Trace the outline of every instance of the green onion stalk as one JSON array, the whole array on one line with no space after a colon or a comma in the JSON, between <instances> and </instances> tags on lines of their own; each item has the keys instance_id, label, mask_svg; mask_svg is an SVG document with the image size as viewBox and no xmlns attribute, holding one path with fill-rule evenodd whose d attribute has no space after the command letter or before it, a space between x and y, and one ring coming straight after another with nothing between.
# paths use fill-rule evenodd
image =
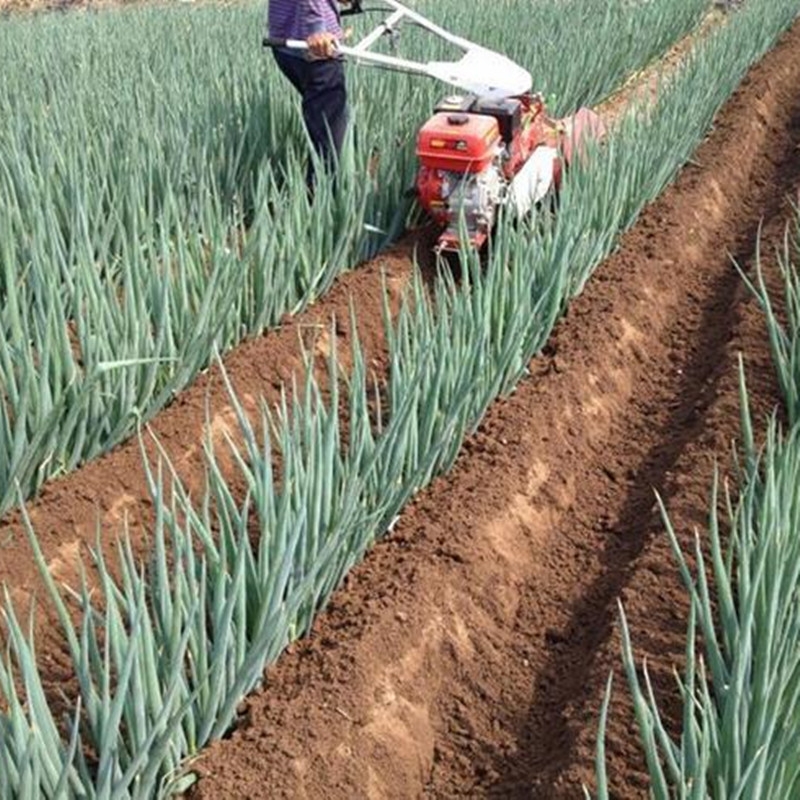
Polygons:
<instances>
[{"instance_id":1,"label":"green onion stalk","mask_svg":"<svg viewBox=\"0 0 800 800\"><path fill-rule=\"evenodd\" d=\"M620 605L624 665L649 775L652 798L697 798L794 797L800 785L800 695L797 688L800 671L800 619L796 599L800 583L800 429L796 426L785 436L775 418L770 419L762 452L746 447L750 466L736 499L727 490L722 498L716 478L709 505L708 551L698 535L692 553L697 565L692 572L663 505L662 510L672 547L691 603L686 632L686 666L676 686L684 708L678 737L666 728L646 664L638 669L629 625ZM608 797L610 790L606 773L597 771L598 797ZM731 529L723 536L719 508L724 499ZM604 741L605 720L603 716L599 743ZM746 425L751 425L744 394ZM598 749L598 764L605 762L602 751Z\"/></svg>"},{"instance_id":2,"label":"green onion stalk","mask_svg":"<svg viewBox=\"0 0 800 800\"><path fill-rule=\"evenodd\" d=\"M777 254L777 260L783 279L783 303L785 315L785 324L771 300L764 277L759 243L758 284L754 289L765 312L773 357L779 382L785 402L789 423L793 426L800 422L800 208L795 207L792 219L787 225L782 247Z\"/></svg>"}]
</instances>

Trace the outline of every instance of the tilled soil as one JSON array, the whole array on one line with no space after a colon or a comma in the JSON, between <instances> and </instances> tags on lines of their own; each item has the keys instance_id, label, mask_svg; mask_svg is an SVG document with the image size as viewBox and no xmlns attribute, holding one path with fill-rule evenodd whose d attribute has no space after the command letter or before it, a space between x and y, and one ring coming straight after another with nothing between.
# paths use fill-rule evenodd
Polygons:
<instances>
[{"instance_id":1,"label":"tilled soil","mask_svg":"<svg viewBox=\"0 0 800 800\"><path fill-rule=\"evenodd\" d=\"M751 272L760 223L764 220L764 254L780 242L788 212L787 198L800 184L800 26L796 26L750 75L720 115L712 133L673 187L650 207L559 325L553 341L511 398L495 404L453 471L417 498L392 532L347 579L308 639L295 645L268 674L267 687L247 700L238 730L198 758L198 798L580 797L581 783L591 784L598 712L608 671L619 670L618 597L626 608L639 658L646 657L658 694L674 719L675 687L672 669L681 665L686 601L655 504L654 490L663 497L684 545L705 525L715 458L728 476L732 444L739 432L738 357L742 352L754 411L759 421L779 403L762 314L732 265L732 257ZM622 676L613 695L607 745L610 776L618 798L646 796L646 779Z\"/></svg>"}]
</instances>

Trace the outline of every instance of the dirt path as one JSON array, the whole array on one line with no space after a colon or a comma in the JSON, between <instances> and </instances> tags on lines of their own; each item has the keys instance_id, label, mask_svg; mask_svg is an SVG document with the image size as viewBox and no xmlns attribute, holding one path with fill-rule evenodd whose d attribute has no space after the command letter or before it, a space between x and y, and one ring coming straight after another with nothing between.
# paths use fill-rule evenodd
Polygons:
<instances>
[{"instance_id":1,"label":"dirt path","mask_svg":"<svg viewBox=\"0 0 800 800\"><path fill-rule=\"evenodd\" d=\"M639 654L648 656L658 693L674 696L671 668L682 660L684 598L655 508L653 488L663 493L682 539L704 524L714 457L725 456L738 432L737 353L743 350L756 413L763 416L777 400L762 316L730 263L729 253L748 265L763 215L769 241L779 241L787 211L784 197L800 185L800 24L748 77L720 117L712 134L674 186L647 211L616 255L601 268L560 325L546 356L533 361L533 374L508 401L496 403L454 470L417 498L396 529L349 577L308 640L296 645L268 675L268 689L247 700L239 730L197 760L204 777L194 795L201 798L259 798L574 797L591 777L597 714L608 670L619 665L615 602L621 596L629 614ZM618 685L612 707L608 746L611 776L619 797L645 796L645 784L624 690Z\"/></svg>"}]
</instances>

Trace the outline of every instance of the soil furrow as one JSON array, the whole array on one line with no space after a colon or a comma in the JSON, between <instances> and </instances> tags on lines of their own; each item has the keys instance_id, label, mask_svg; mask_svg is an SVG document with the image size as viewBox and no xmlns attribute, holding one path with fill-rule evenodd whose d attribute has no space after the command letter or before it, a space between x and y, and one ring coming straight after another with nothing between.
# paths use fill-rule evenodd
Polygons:
<instances>
[{"instance_id":1,"label":"soil furrow","mask_svg":"<svg viewBox=\"0 0 800 800\"><path fill-rule=\"evenodd\" d=\"M518 733L519 751L512 765L503 759L495 771L505 777L499 788L503 797L525 796L553 797L577 758L580 744L588 745L584 720L591 719L601 704L608 666L620 648L617 635L612 636L617 620L616 599L632 591L643 594L631 616L635 637L648 641L641 654L648 657L667 697L672 694L670 667L679 662L683 638L685 601L676 583L676 594L664 610L664 593L649 593L639 573L644 559L668 567L670 558L660 512L654 504L654 492L663 498L675 526L685 533L704 528L716 457L726 477L732 443L738 435L737 354L744 349L757 420L770 411L777 396L762 315L735 270L725 266L726 253L719 254L719 269L709 269L709 283L699 308L693 303L668 331L674 375L652 392L636 415L622 417L615 432L614 467L601 466L597 477L606 484L602 525L586 526L585 512L568 514L561 527L567 534L554 539L558 560L569 560L595 531L614 534L598 541L598 563L584 578L585 588L575 602L564 599L565 624L548 635L561 645L549 649L538 675L528 716ZM791 133L763 205L767 248L780 243L789 213L786 200L800 177L800 162L795 149L800 140L800 116L791 120ZM737 263L752 269L762 219L754 217L730 252ZM523 606L516 624L522 637L539 610ZM672 612L673 624L653 625L654 617L665 610ZM619 488L619 469L635 476L632 486ZM673 651L665 650L663 636L674 635ZM573 796L575 783L567 779L563 796ZM650 443L643 454L641 442Z\"/></svg>"},{"instance_id":2,"label":"soil furrow","mask_svg":"<svg viewBox=\"0 0 800 800\"><path fill-rule=\"evenodd\" d=\"M618 666L615 599L623 598L642 653L650 654L657 691L667 698L675 695L671 669L681 661L685 600L656 511L653 488L665 496L684 542L704 523L714 458L725 454L738 431L737 351L744 350L756 413L763 414L777 402L763 320L732 266L730 253L749 259L763 214L773 237L785 212L784 195L797 182L800 99L800 26L796 26L750 75L726 107L692 165L624 238L620 251L600 269L560 325L546 356L532 362L532 375L512 397L495 405L454 471L416 499L395 530L348 579L308 639L296 645L268 674L268 687L247 701L239 730L198 759L203 779L195 794L203 798L252 797L579 796L581 781L590 781L597 714L608 669ZM617 687L608 744L612 778L621 797L641 796L645 785L625 693Z\"/></svg>"}]
</instances>

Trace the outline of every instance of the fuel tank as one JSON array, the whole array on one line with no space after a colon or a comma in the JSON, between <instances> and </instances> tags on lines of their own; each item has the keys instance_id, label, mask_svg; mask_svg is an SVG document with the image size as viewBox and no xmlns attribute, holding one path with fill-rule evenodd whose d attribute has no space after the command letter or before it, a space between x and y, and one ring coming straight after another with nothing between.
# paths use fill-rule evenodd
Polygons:
<instances>
[{"instance_id":1,"label":"fuel tank","mask_svg":"<svg viewBox=\"0 0 800 800\"><path fill-rule=\"evenodd\" d=\"M501 135L497 120L490 116L457 112L455 113L436 113L420 130L417 143L417 155L421 166L436 170L463 173L480 173L489 167L497 155L501 146Z\"/></svg>"}]
</instances>

